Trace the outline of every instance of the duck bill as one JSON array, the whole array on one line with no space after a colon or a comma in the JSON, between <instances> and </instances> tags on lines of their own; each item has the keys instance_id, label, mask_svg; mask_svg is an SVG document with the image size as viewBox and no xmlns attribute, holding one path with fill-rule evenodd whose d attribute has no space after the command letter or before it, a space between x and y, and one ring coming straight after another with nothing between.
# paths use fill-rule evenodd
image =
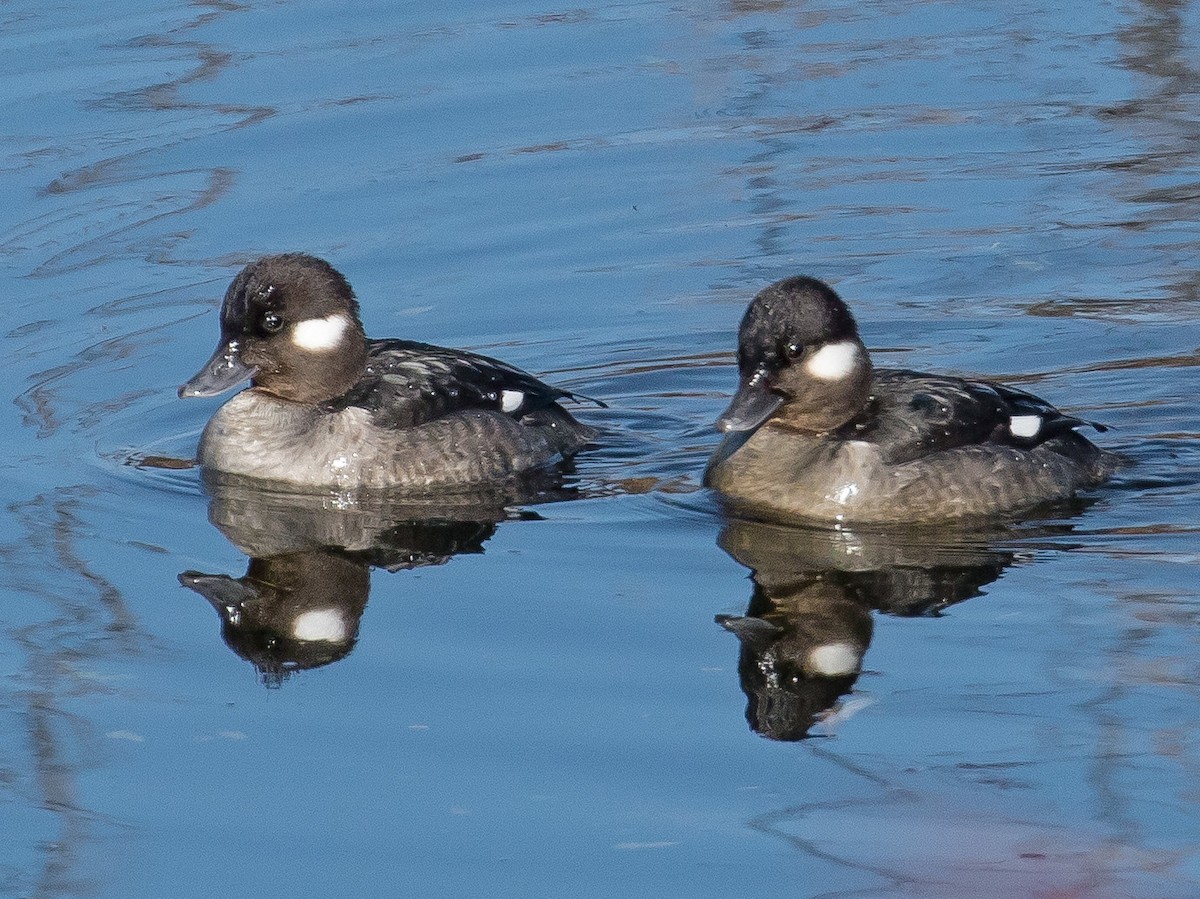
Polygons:
<instances>
[{"instance_id":1,"label":"duck bill","mask_svg":"<svg viewBox=\"0 0 1200 899\"><path fill-rule=\"evenodd\" d=\"M784 399L781 395L770 390L766 383L766 377L756 376L749 379L744 380L726 410L717 420L716 425L722 432L741 432L754 430L767 420L782 403Z\"/></svg>"},{"instance_id":2,"label":"duck bill","mask_svg":"<svg viewBox=\"0 0 1200 899\"><path fill-rule=\"evenodd\" d=\"M210 575L195 571L186 571L177 576L181 585L201 595L220 613L233 613L246 601L257 597L256 591L241 582L226 575Z\"/></svg>"},{"instance_id":3,"label":"duck bill","mask_svg":"<svg viewBox=\"0 0 1200 899\"><path fill-rule=\"evenodd\" d=\"M235 339L219 344L213 355L201 370L179 388L178 394L181 398L213 396L225 391L252 377L256 372L255 368L244 363L240 357L240 347Z\"/></svg>"}]
</instances>

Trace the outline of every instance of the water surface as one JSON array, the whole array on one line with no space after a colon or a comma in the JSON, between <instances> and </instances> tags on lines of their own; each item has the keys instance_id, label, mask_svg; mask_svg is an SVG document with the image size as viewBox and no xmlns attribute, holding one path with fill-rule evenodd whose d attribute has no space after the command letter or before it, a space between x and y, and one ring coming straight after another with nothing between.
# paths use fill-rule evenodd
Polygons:
<instances>
[{"instance_id":1,"label":"water surface","mask_svg":"<svg viewBox=\"0 0 1200 899\"><path fill-rule=\"evenodd\" d=\"M1200 82L1197 4L787 3L420 6L132 2L114 10L16 0L0 7L0 162L7 185L0 226L5 277L3 467L0 894L21 897L275 895L748 896L1195 896L1200 878L1195 822L1200 785L1197 367ZM564 497L424 523L411 509L292 507L269 497L206 494L195 471L131 466L145 454L188 458L215 401L179 402L173 392L209 355L222 291L245 260L286 249L325 255L355 284L368 332L482 349L610 404L580 416L607 430L603 445L578 457ZM882 363L1005 378L1115 429L1099 439L1137 462L1108 490L1055 518L979 535L891 538L729 522L698 481L734 381L732 334L745 303L765 282L800 271L831 280L855 308L867 343ZM270 643L267 611L241 634L195 587L228 599L248 570L299 587L270 609L289 620L337 596L347 637L321 656ZM786 668L818 626L855 636L865 651L862 676L792 690L754 677Z\"/></svg>"}]
</instances>

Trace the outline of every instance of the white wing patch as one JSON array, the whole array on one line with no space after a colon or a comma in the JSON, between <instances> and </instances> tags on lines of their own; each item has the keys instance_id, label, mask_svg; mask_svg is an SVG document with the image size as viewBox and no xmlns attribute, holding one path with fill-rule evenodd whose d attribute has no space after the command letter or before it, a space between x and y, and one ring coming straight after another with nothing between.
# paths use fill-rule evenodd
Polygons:
<instances>
[{"instance_id":1,"label":"white wing patch","mask_svg":"<svg viewBox=\"0 0 1200 899\"><path fill-rule=\"evenodd\" d=\"M1023 438L1035 438L1039 432L1042 424L1042 416L1033 414L1011 416L1009 428L1013 436Z\"/></svg>"},{"instance_id":2,"label":"white wing patch","mask_svg":"<svg viewBox=\"0 0 1200 899\"><path fill-rule=\"evenodd\" d=\"M347 630L343 614L337 609L308 610L296 617L293 622L292 632L295 639L305 641L344 642L347 637Z\"/></svg>"},{"instance_id":3,"label":"white wing patch","mask_svg":"<svg viewBox=\"0 0 1200 899\"><path fill-rule=\"evenodd\" d=\"M805 364L805 368L810 375L820 380L833 381L843 379L854 371L858 363L859 349L855 341L842 341L824 346L811 356Z\"/></svg>"},{"instance_id":4,"label":"white wing patch","mask_svg":"<svg viewBox=\"0 0 1200 899\"><path fill-rule=\"evenodd\" d=\"M295 346L308 351L325 352L334 349L339 345L346 330L350 325L350 319L342 312L336 312L324 318L303 320L297 323L292 329L292 340Z\"/></svg>"},{"instance_id":5,"label":"white wing patch","mask_svg":"<svg viewBox=\"0 0 1200 899\"><path fill-rule=\"evenodd\" d=\"M523 391L506 389L501 392L501 408L503 412L510 413L515 411L520 408L524 401L525 395Z\"/></svg>"}]
</instances>

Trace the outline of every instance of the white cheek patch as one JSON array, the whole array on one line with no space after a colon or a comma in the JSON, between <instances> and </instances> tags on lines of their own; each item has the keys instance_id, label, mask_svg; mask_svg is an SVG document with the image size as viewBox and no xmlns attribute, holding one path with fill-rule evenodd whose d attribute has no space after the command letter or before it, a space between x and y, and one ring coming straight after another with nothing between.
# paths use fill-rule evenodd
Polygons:
<instances>
[{"instance_id":1,"label":"white cheek patch","mask_svg":"<svg viewBox=\"0 0 1200 899\"><path fill-rule=\"evenodd\" d=\"M516 390L503 390L501 394L501 408L503 412L510 413L515 411L520 408L524 401L525 397L524 392Z\"/></svg>"},{"instance_id":2,"label":"white cheek patch","mask_svg":"<svg viewBox=\"0 0 1200 899\"><path fill-rule=\"evenodd\" d=\"M1040 430L1042 422L1042 416L1034 414L1012 416L1010 419L1009 429L1013 436L1023 438L1035 438Z\"/></svg>"},{"instance_id":3,"label":"white cheek patch","mask_svg":"<svg viewBox=\"0 0 1200 899\"><path fill-rule=\"evenodd\" d=\"M344 642L347 638L347 628L342 613L336 609L323 609L303 612L293 620L292 634L295 639L304 641Z\"/></svg>"},{"instance_id":4,"label":"white cheek patch","mask_svg":"<svg viewBox=\"0 0 1200 899\"><path fill-rule=\"evenodd\" d=\"M853 372L858 362L859 350L855 341L843 341L826 345L811 356L805 364L806 371L815 378L828 381L841 380Z\"/></svg>"},{"instance_id":5,"label":"white cheek patch","mask_svg":"<svg viewBox=\"0 0 1200 899\"><path fill-rule=\"evenodd\" d=\"M811 670L820 675L831 677L848 675L858 671L861 659L861 655L857 647L848 643L833 643L816 647L809 652L807 660Z\"/></svg>"},{"instance_id":6,"label":"white cheek patch","mask_svg":"<svg viewBox=\"0 0 1200 899\"><path fill-rule=\"evenodd\" d=\"M292 341L295 346L308 351L325 352L337 347L350 324L350 320L344 313L336 312L324 318L302 320L292 328Z\"/></svg>"}]
</instances>

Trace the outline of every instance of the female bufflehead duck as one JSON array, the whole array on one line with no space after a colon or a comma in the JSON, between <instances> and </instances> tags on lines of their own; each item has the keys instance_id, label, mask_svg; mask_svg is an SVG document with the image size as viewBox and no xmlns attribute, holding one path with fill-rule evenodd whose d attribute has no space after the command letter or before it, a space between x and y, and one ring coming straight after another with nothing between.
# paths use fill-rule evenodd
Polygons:
<instances>
[{"instance_id":1,"label":"female bufflehead duck","mask_svg":"<svg viewBox=\"0 0 1200 899\"><path fill-rule=\"evenodd\" d=\"M898 370L874 370L849 309L828 285L808 277L793 277L766 287L752 301L739 327L739 389L717 425L727 436L711 460L704 480L736 506L760 515L834 522L903 523L1004 515L1070 497L1080 489L1099 485L1119 467L1118 457L1095 446L1073 429L1090 423L1064 414L1034 395L1000 384Z\"/></svg>"},{"instance_id":2,"label":"female bufflehead duck","mask_svg":"<svg viewBox=\"0 0 1200 899\"><path fill-rule=\"evenodd\" d=\"M267 256L246 266L230 285L221 308L219 344L209 363L179 390L180 397L213 396L249 378L251 386L225 403L207 424L200 441L197 460L205 469L304 487L437 489L498 482L552 463L580 449L597 435L595 430L579 423L558 404L559 399L587 399L548 385L511 365L482 355L410 341L366 338L359 318L357 301L346 279L324 260L301 254Z\"/></svg>"}]
</instances>

